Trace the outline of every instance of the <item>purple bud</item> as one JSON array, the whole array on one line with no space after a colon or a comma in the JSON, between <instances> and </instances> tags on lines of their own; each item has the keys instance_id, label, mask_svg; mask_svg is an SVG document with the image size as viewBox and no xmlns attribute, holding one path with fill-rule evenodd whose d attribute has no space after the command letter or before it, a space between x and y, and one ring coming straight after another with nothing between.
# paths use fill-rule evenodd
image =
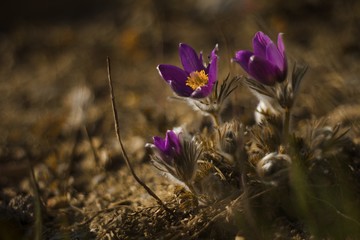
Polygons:
<instances>
[{"instance_id":1,"label":"purple bud","mask_svg":"<svg viewBox=\"0 0 360 240\"><path fill-rule=\"evenodd\" d=\"M287 73L287 60L285 52L285 48L282 37L281 32L278 36L277 45L265 34L262 32L257 32L253 39L253 52L246 50L241 50L236 53L233 61L237 62L250 76L261 83L269 86L273 85L277 82L282 82L286 79Z\"/></svg>"},{"instance_id":2,"label":"purple bud","mask_svg":"<svg viewBox=\"0 0 360 240\"><path fill-rule=\"evenodd\" d=\"M170 130L169 129L166 133L165 139L161 139L163 138L157 136L153 137L155 147L164 155L167 157L172 158L177 155L180 155L181 151L181 145L179 137L174 131Z\"/></svg>"}]
</instances>

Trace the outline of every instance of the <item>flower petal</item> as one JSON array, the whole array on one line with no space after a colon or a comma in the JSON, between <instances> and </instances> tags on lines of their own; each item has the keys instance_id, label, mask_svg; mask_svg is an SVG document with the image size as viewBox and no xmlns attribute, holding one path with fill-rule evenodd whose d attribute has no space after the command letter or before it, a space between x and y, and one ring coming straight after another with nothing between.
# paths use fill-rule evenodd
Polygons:
<instances>
[{"instance_id":1,"label":"flower petal","mask_svg":"<svg viewBox=\"0 0 360 240\"><path fill-rule=\"evenodd\" d=\"M179 47L179 51L180 59L184 68L185 72L187 72L189 74L192 72L196 71L200 71L205 69L202 60L202 56L198 56L194 49L188 45L186 44L180 43Z\"/></svg>"},{"instance_id":2,"label":"flower petal","mask_svg":"<svg viewBox=\"0 0 360 240\"><path fill-rule=\"evenodd\" d=\"M237 52L236 52L235 56L232 60L240 64L241 67L247 72L249 72L249 67L248 69L250 58L250 57L254 55L254 53L250 51L245 50L241 50Z\"/></svg>"},{"instance_id":3,"label":"flower petal","mask_svg":"<svg viewBox=\"0 0 360 240\"><path fill-rule=\"evenodd\" d=\"M159 162L159 160L162 161L160 165L165 164L167 168L168 167L173 165L173 156L170 156L171 153L167 152L165 146L165 141L161 138L157 136L156 136L154 137L153 138L154 144L146 144L146 146L151 148L153 152L157 157L156 159L155 157L155 162Z\"/></svg>"},{"instance_id":4,"label":"flower petal","mask_svg":"<svg viewBox=\"0 0 360 240\"><path fill-rule=\"evenodd\" d=\"M209 80L208 84L214 84L217 80L218 75L217 62L218 57L216 53L217 50L218 52L218 47L217 44L211 53L210 58L210 62L207 69L207 73L209 78Z\"/></svg>"},{"instance_id":5,"label":"flower petal","mask_svg":"<svg viewBox=\"0 0 360 240\"><path fill-rule=\"evenodd\" d=\"M219 58L218 57L216 53L217 53L218 50L219 52L218 44L216 44L210 55L210 63L215 59Z\"/></svg>"},{"instance_id":6,"label":"flower petal","mask_svg":"<svg viewBox=\"0 0 360 240\"><path fill-rule=\"evenodd\" d=\"M193 98L204 98L210 95L213 89L214 85L214 83L210 83L204 86L200 87L199 87L192 93L190 97Z\"/></svg>"},{"instance_id":7,"label":"flower petal","mask_svg":"<svg viewBox=\"0 0 360 240\"><path fill-rule=\"evenodd\" d=\"M162 78L169 83L170 81L174 81L174 80L179 82L183 80L184 84L188 76L185 71L178 67L172 65L162 64L161 64L157 66L157 69Z\"/></svg>"},{"instance_id":8,"label":"flower petal","mask_svg":"<svg viewBox=\"0 0 360 240\"><path fill-rule=\"evenodd\" d=\"M177 154L180 154L181 152L181 145L179 137L178 137L174 131L170 130L168 130L166 134L166 140L169 147L169 148L174 149Z\"/></svg>"},{"instance_id":9,"label":"flower petal","mask_svg":"<svg viewBox=\"0 0 360 240\"><path fill-rule=\"evenodd\" d=\"M193 98L204 98L210 95L212 92L214 85L217 80L218 75L217 62L218 57L216 53L218 50L218 45L216 45L209 56L210 62L205 71L208 76L208 82L205 86L199 87L191 94L192 99Z\"/></svg>"},{"instance_id":10,"label":"flower petal","mask_svg":"<svg viewBox=\"0 0 360 240\"><path fill-rule=\"evenodd\" d=\"M176 94L180 96L186 97L190 96L193 91L189 86L186 86L186 81L188 77L188 76L185 71L177 67L172 65L160 64L157 68L159 72L159 73L162 77L171 87Z\"/></svg>"},{"instance_id":11,"label":"flower petal","mask_svg":"<svg viewBox=\"0 0 360 240\"><path fill-rule=\"evenodd\" d=\"M169 154L168 149L166 149L166 147L165 140L158 136L154 136L153 139L154 144L156 147L157 148L163 153L167 155Z\"/></svg>"},{"instance_id":12,"label":"flower petal","mask_svg":"<svg viewBox=\"0 0 360 240\"><path fill-rule=\"evenodd\" d=\"M274 43L271 43L267 46L266 51L266 60L267 60L280 69L280 71L283 71L284 69L284 59L280 52L279 51L277 47Z\"/></svg>"},{"instance_id":13,"label":"flower petal","mask_svg":"<svg viewBox=\"0 0 360 240\"><path fill-rule=\"evenodd\" d=\"M274 85L277 80L281 77L281 74L279 70L276 66L264 59L256 56L252 56L250 59L249 66L249 74L258 81L266 85Z\"/></svg>"},{"instance_id":14,"label":"flower petal","mask_svg":"<svg viewBox=\"0 0 360 240\"><path fill-rule=\"evenodd\" d=\"M199 55L199 59L202 64L204 63L203 58L203 52L201 51Z\"/></svg>"},{"instance_id":15,"label":"flower petal","mask_svg":"<svg viewBox=\"0 0 360 240\"><path fill-rule=\"evenodd\" d=\"M283 58L285 58L285 47L282 36L283 36L283 33L279 33L278 36L277 42L277 46L279 50L279 51Z\"/></svg>"},{"instance_id":16,"label":"flower petal","mask_svg":"<svg viewBox=\"0 0 360 240\"><path fill-rule=\"evenodd\" d=\"M266 57L266 48L268 44L272 43L272 41L267 35L260 31L256 33L253 39L253 46L254 54L257 56L264 58Z\"/></svg>"},{"instance_id":17,"label":"flower petal","mask_svg":"<svg viewBox=\"0 0 360 240\"><path fill-rule=\"evenodd\" d=\"M283 33L279 33L278 36L277 44L279 51L283 58L283 65L279 68L283 71L284 79L285 79L287 75L287 67L288 69L287 63L287 59L285 49L285 47L282 36L283 36Z\"/></svg>"},{"instance_id":18,"label":"flower petal","mask_svg":"<svg viewBox=\"0 0 360 240\"><path fill-rule=\"evenodd\" d=\"M179 137L178 137L174 131L170 130L169 129L166 133L165 139L162 139L162 138L158 136L154 136L153 138L154 144L159 151L163 154L169 157L174 157L176 153L177 154L179 155L181 152L181 145Z\"/></svg>"}]
</instances>

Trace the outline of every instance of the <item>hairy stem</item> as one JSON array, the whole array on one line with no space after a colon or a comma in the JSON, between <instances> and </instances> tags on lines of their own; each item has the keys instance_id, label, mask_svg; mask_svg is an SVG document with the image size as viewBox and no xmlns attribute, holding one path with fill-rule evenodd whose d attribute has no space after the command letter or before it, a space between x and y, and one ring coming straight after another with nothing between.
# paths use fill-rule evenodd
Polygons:
<instances>
[{"instance_id":1,"label":"hairy stem","mask_svg":"<svg viewBox=\"0 0 360 240\"><path fill-rule=\"evenodd\" d=\"M220 118L218 114L217 113L213 113L212 112L211 117L213 121L214 126L215 128L219 128L220 124Z\"/></svg>"},{"instance_id":2,"label":"hairy stem","mask_svg":"<svg viewBox=\"0 0 360 240\"><path fill-rule=\"evenodd\" d=\"M285 108L285 111L283 121L283 125L282 142L284 144L286 144L288 140L290 131L290 128L291 114L290 108Z\"/></svg>"},{"instance_id":3,"label":"hairy stem","mask_svg":"<svg viewBox=\"0 0 360 240\"><path fill-rule=\"evenodd\" d=\"M213 122L214 128L218 135L218 136L220 140L221 135L220 130L220 117L217 113L217 112L213 113L210 113L211 118Z\"/></svg>"}]
</instances>

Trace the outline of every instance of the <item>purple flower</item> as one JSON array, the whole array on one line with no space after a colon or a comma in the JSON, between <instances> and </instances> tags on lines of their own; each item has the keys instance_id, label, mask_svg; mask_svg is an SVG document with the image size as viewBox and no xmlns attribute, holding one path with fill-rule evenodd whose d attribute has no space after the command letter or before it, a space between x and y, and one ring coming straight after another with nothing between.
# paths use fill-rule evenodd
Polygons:
<instances>
[{"instance_id":1,"label":"purple flower","mask_svg":"<svg viewBox=\"0 0 360 240\"><path fill-rule=\"evenodd\" d=\"M181 43L179 46L179 54L183 69L172 65L162 64L158 65L157 69L164 80L170 85L173 90L177 95L182 97L199 98L204 98L211 94L214 85L217 79L217 54L216 56L217 47L215 47L211 53L210 57L210 61L208 65L204 66L201 52L198 56L194 49L188 45Z\"/></svg>"},{"instance_id":2,"label":"purple flower","mask_svg":"<svg viewBox=\"0 0 360 240\"><path fill-rule=\"evenodd\" d=\"M253 41L253 46L254 52L246 50L241 50L236 53L233 61L239 63L244 70L252 77L256 80L266 85L273 85L277 82L281 82L286 79L287 71L287 63L285 51L285 47L283 41L281 32L278 36L277 43L277 47L273 42L267 35L260 31L255 34Z\"/></svg>"},{"instance_id":3,"label":"purple flower","mask_svg":"<svg viewBox=\"0 0 360 240\"><path fill-rule=\"evenodd\" d=\"M176 179L179 180L187 185L191 184L196 172L197 166L197 162L202 152L201 148L191 139L189 139L190 135L185 135L181 128L177 128L174 130L168 130L164 139L157 136L153 137L153 144L146 144L147 148L151 149L152 153L152 157L151 155L153 165L159 170L165 173L169 174Z\"/></svg>"},{"instance_id":4,"label":"purple flower","mask_svg":"<svg viewBox=\"0 0 360 240\"><path fill-rule=\"evenodd\" d=\"M163 138L157 136L153 137L154 144L155 146L159 151L159 152L162 156L163 160L164 160L169 164L175 156L179 156L181 153L182 149L179 137L174 131L170 130L169 129L166 133L165 139L161 139Z\"/></svg>"}]
</instances>

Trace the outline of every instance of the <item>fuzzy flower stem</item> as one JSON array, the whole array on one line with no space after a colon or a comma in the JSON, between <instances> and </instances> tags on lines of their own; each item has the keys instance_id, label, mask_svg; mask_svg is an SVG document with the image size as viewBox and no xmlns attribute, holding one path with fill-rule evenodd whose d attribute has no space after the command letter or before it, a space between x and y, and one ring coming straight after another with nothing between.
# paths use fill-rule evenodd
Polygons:
<instances>
[{"instance_id":1,"label":"fuzzy flower stem","mask_svg":"<svg viewBox=\"0 0 360 240\"><path fill-rule=\"evenodd\" d=\"M210 115L213 121L214 127L214 128L217 132L219 139L221 134L220 131L220 122L221 122L219 114L216 112L212 113Z\"/></svg>"},{"instance_id":2,"label":"fuzzy flower stem","mask_svg":"<svg viewBox=\"0 0 360 240\"><path fill-rule=\"evenodd\" d=\"M212 118L214 125L215 128L219 128L220 124L220 117L217 113L213 113L211 114L210 114Z\"/></svg>"},{"instance_id":3,"label":"fuzzy flower stem","mask_svg":"<svg viewBox=\"0 0 360 240\"><path fill-rule=\"evenodd\" d=\"M288 140L289 135L290 131L290 127L291 113L291 109L287 107L283 110L285 110L283 121L283 127L282 142L285 144Z\"/></svg>"}]
</instances>

